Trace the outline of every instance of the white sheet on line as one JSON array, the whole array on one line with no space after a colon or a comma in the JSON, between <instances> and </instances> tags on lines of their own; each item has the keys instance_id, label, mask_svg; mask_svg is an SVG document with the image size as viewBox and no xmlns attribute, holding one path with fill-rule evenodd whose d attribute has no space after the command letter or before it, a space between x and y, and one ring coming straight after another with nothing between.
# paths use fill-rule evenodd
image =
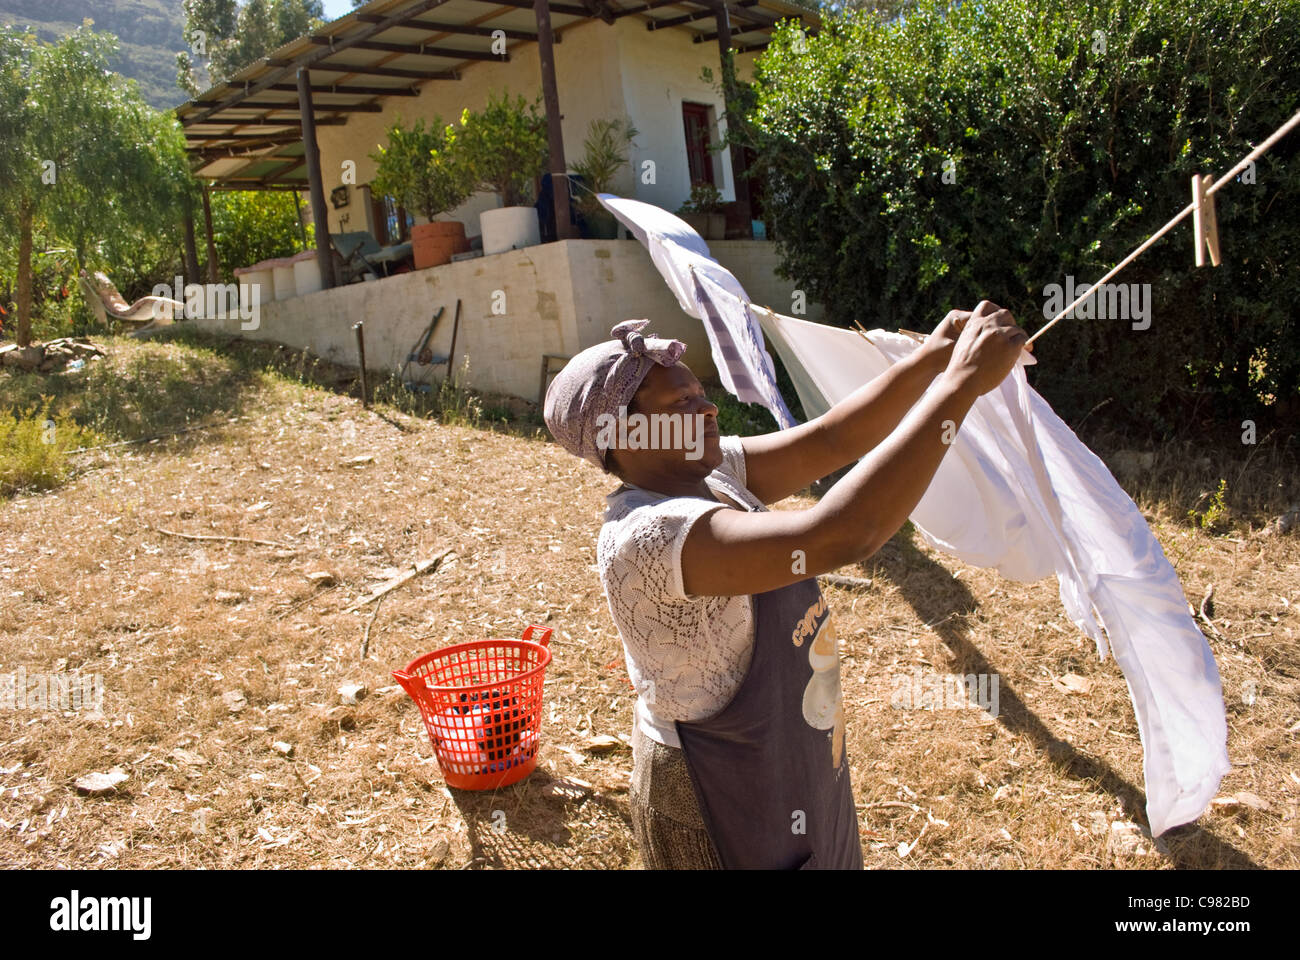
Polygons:
<instances>
[{"instance_id":1,"label":"white sheet on line","mask_svg":"<svg viewBox=\"0 0 1300 960\"><path fill-rule=\"evenodd\" d=\"M1095 641L1101 659L1111 650L1125 676L1143 744L1148 816L1154 836L1201 816L1230 768L1226 748L1226 721L1219 674L1210 647L1192 619L1178 578L1138 510L1104 466L1028 384L1020 363L999 387L975 402L911 519L927 543L972 565L995 568L1006 577L1027 583L1055 573L1066 614ZM764 402L784 428L794 422L777 391L770 357L763 348L759 325L781 356L807 414L815 418L919 346L912 338L881 330L860 333L783 316L753 304L733 276L709 256L703 240L682 220L653 205L603 194L601 201L646 247L685 311L703 321L724 386L748 402Z\"/></svg>"}]
</instances>

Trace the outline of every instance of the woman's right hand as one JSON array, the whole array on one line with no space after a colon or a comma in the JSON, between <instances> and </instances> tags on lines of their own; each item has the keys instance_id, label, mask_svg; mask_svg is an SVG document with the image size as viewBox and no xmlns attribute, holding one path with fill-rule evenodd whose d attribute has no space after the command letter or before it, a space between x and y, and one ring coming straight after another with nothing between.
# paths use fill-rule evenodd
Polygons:
<instances>
[{"instance_id":1,"label":"woman's right hand","mask_svg":"<svg viewBox=\"0 0 1300 960\"><path fill-rule=\"evenodd\" d=\"M1016 324L1011 312L988 301L981 301L964 324L953 350L945 373L981 395L996 388L1012 369L1028 339L1028 334Z\"/></svg>"}]
</instances>

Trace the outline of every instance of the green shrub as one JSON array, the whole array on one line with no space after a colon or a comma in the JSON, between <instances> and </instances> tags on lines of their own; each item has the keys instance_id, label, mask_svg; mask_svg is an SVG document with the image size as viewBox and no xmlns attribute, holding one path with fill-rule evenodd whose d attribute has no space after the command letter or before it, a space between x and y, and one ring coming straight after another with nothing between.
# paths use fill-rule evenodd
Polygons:
<instances>
[{"instance_id":1,"label":"green shrub","mask_svg":"<svg viewBox=\"0 0 1300 960\"><path fill-rule=\"evenodd\" d=\"M90 443L91 434L65 418L62 423L51 419L49 413L52 397L43 397L39 406L34 404L20 411L16 407L0 411L0 498L7 497L21 490L45 490L54 488L65 480L70 470L69 455L72 450Z\"/></svg>"},{"instance_id":2,"label":"green shrub","mask_svg":"<svg viewBox=\"0 0 1300 960\"><path fill-rule=\"evenodd\" d=\"M1192 173L1222 173L1300 108L1300 0L1076 0L987 0L979 4L920 0L904 19L884 24L869 16L827 18L818 37L804 37L790 23L778 30L741 96L747 121L734 134L756 148L786 277L826 305L830 322L928 330L950 309L989 299L1012 309L1031 332L1043 323L1048 284L1091 283L1188 203ZM1291 135L1257 163L1254 184L1231 183L1216 195L1224 265L1195 269L1189 218L1113 281L1151 284L1150 329L1134 331L1130 320L1065 319L1036 345L1035 384L1067 420L1081 417L1102 401L1131 428L1165 434L1201 415L1300 417L1300 337L1295 336L1300 274L1291 266L1300 252L1300 135Z\"/></svg>"}]
</instances>

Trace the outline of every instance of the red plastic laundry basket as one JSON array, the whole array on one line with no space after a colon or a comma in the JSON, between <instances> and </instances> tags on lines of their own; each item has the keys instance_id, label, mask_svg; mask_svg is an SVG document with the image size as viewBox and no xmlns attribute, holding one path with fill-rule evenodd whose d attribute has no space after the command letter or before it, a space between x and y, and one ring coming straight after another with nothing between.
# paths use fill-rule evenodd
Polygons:
<instances>
[{"instance_id":1,"label":"red plastic laundry basket","mask_svg":"<svg viewBox=\"0 0 1300 960\"><path fill-rule=\"evenodd\" d=\"M510 785L528 776L536 766L545 669L552 656L548 648L553 629L530 624L519 639L499 639L461 643L421 656L392 675L417 703L447 785L465 790L488 790Z\"/></svg>"}]
</instances>

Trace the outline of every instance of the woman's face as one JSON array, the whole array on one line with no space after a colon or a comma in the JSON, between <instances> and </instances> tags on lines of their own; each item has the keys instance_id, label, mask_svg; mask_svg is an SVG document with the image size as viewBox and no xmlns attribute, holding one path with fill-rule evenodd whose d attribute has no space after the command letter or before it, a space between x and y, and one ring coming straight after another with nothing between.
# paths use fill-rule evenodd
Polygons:
<instances>
[{"instance_id":1,"label":"woman's face","mask_svg":"<svg viewBox=\"0 0 1300 960\"><path fill-rule=\"evenodd\" d=\"M641 486L648 486L643 480L668 477L684 480L703 479L723 462L716 418L719 409L707 399L703 388L689 367L679 361L669 368L656 364L646 376L629 406L625 436L622 429L607 456L611 467L617 466L626 480Z\"/></svg>"}]
</instances>

